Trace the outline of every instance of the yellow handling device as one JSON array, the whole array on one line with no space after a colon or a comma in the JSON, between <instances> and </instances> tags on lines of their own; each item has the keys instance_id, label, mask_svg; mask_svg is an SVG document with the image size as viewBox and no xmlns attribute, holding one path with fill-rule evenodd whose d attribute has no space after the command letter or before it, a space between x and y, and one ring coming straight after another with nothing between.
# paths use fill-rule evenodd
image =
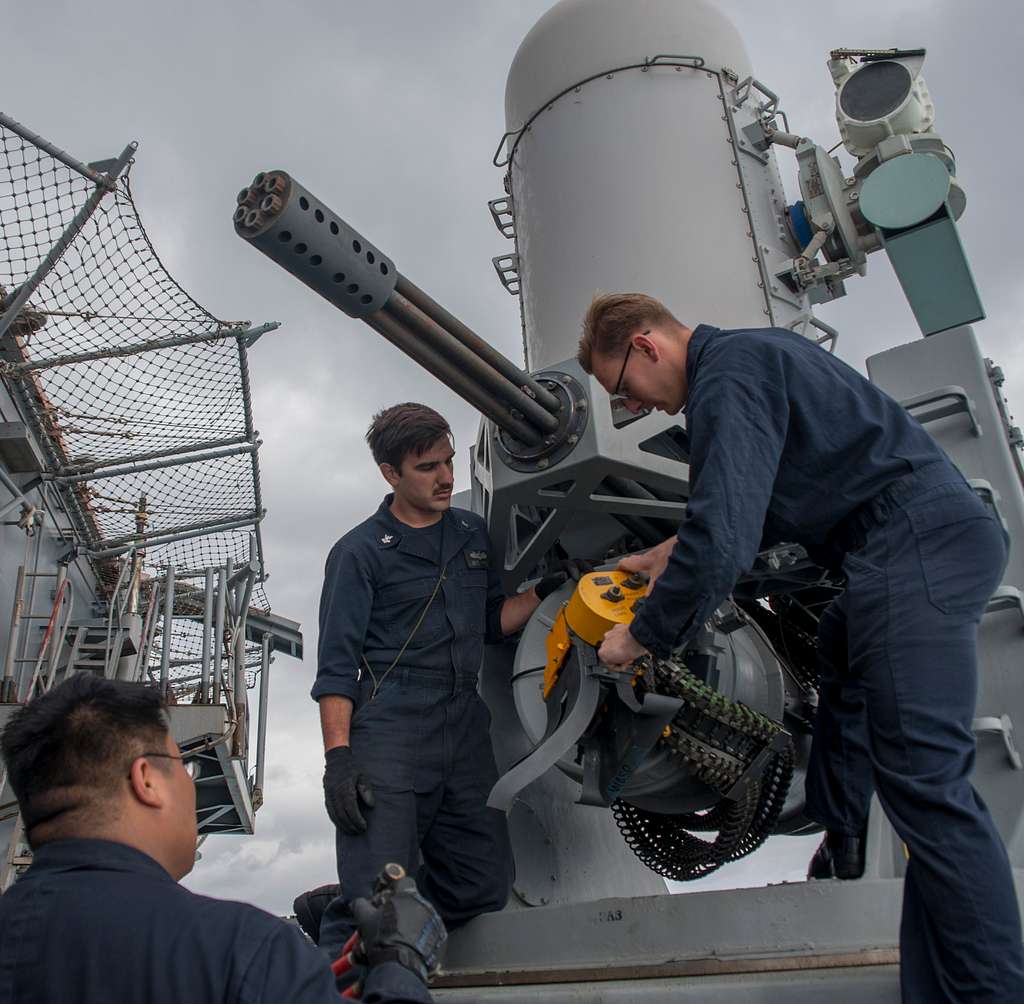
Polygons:
<instances>
[{"instance_id":1,"label":"yellow handling device","mask_svg":"<svg viewBox=\"0 0 1024 1004\"><path fill-rule=\"evenodd\" d=\"M570 632L581 640L595 648L599 646L604 635L616 624L629 624L634 617L636 603L646 594L647 582L634 573L619 571L592 572L582 577L569 600L561 609L546 639L546 655L543 695L547 699L557 680L571 646Z\"/></svg>"}]
</instances>

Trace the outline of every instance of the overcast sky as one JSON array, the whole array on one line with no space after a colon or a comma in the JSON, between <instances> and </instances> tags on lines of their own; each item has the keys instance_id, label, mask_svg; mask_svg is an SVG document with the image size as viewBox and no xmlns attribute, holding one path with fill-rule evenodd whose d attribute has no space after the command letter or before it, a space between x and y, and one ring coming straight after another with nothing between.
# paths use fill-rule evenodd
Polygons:
<instances>
[{"instance_id":1,"label":"overcast sky","mask_svg":"<svg viewBox=\"0 0 1024 1004\"><path fill-rule=\"evenodd\" d=\"M518 44L550 0L334 0L165 2L112 0L102 5L39 0L5 4L5 52L0 67L4 111L85 161L113 156L132 138L140 141L132 186L149 235L169 271L202 303L221 318L283 322L250 353L267 517L264 528L272 605L304 624L306 662L279 658L273 667L265 801L254 838L212 837L187 884L198 891L247 900L282 913L301 889L334 880L333 837L322 803L322 761L315 706L307 696L315 672L316 608L325 554L334 540L376 507L384 489L361 440L371 413L384 405L407 399L422 400L448 415L460 446L459 487L467 486L465 452L478 424L473 411L365 327L348 319L236 238L230 220L235 194L259 169L286 168L391 256L401 270L510 356L522 357L517 302L498 285L490 259L511 249L491 223L486 202L502 194L502 175L489 161L502 132L505 75ZM936 128L954 151L969 204L960 228L990 319L977 327L986 350L1005 369L1011 406L1024 392L1024 361L1019 338L1021 308L1020 128L1004 111L1019 106L1022 17L1018 2L881 0L794 5L722 0L747 43L756 75L781 96L793 129L830 147L837 139L827 55L832 47L928 47L924 73L936 105ZM842 332L839 354L855 365L877 350L916 338L916 327L886 260L875 255L867 278L848 281L848 296L818 313ZM808 842L778 839L763 853L722 871L714 884L745 884L803 876ZM790 202L798 194L788 173Z\"/></svg>"}]
</instances>

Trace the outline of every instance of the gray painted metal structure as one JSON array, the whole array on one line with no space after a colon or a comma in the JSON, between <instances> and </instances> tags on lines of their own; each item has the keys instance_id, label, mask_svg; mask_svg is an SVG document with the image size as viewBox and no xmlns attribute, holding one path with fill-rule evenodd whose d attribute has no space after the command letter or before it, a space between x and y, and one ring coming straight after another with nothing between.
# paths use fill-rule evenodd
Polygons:
<instances>
[{"instance_id":1,"label":"gray painted metal structure","mask_svg":"<svg viewBox=\"0 0 1024 1004\"><path fill-rule=\"evenodd\" d=\"M872 379L909 407L1002 514L1014 540L1024 534L1019 430L1010 429L996 366L985 360L971 331L955 325L983 315L954 226L964 203L950 160L933 142L932 118L857 151L859 169L851 180L810 140L792 136L776 95L753 77L741 41L711 4L647 0L638 8L603 0L562 0L536 24L512 62L506 97L505 198L491 208L502 235L514 239L525 352L530 368L581 375L572 360L581 310L596 290L639 289L662 298L686 320L733 326L780 325L834 344L835 335L812 317L811 304L845 293L844 279L864 273L867 254L886 248L927 338L867 360ZM609 897L602 882L626 863L620 848L595 847L563 827L550 771L510 814L521 898L536 908L482 917L452 937L443 1000L767 1000L898 1000L896 944L905 852L876 802L869 827L869 861L866 879L619 901ZM626 425L592 383L586 384L590 420L577 451L545 472L514 472L491 447L497 432L484 422L474 456L474 505L489 517L495 541L506 546L506 565L526 572L556 539L573 556L587 537L607 535L606 514L623 514L623 500L600 497L601 473L620 475L651 489L686 495L685 457L675 462L672 485L655 484L667 462L650 444L667 423L654 415ZM976 784L991 807L1017 869L1021 868L1024 780L1012 730L1024 695L1013 669L1021 660L1021 555L1016 555L981 627ZM552 617L545 604L524 632L510 678L527 748L540 737L544 710L532 668L544 662L543 640ZM894 205L903 189L890 180L911 163L908 154L943 169L929 210L897 222L856 212L865 183L877 205ZM773 145L792 146L797 156L807 233L794 228L774 162ZM938 311L927 293L950 271L966 279ZM672 518L664 501L631 498L634 518ZM493 701L494 681L484 690L497 713L496 746L507 750L508 709ZM840 87L853 74L834 53L830 69ZM925 92L918 59L908 68L916 96ZM524 524L539 538L532 553L520 544ZM598 877L584 888L573 877L586 865ZM864 136L840 116L850 147ZM538 858L561 880L545 883ZM626 54L652 54L626 67ZM530 825L516 823L526 806ZM665 51L692 55L652 58Z\"/></svg>"},{"instance_id":2,"label":"gray painted metal structure","mask_svg":"<svg viewBox=\"0 0 1024 1004\"><path fill-rule=\"evenodd\" d=\"M97 236L90 219L116 202L115 212L135 213L130 196L117 180L137 148L131 143L119 158L87 166L1 113L8 159L25 150L33 169L48 166L60 195L60 163L68 169L69 203L73 205L83 177L93 187L51 248L38 241L38 261L20 284L18 266L5 259L0 282L0 539L3 676L0 698L0 728L20 705L71 674L87 672L128 681L158 683L168 696L174 736L188 756L198 759L197 800L200 833L251 833L262 800L269 692L261 682L255 746L251 755L246 734L250 689L260 676L266 680L274 650L301 657L300 626L261 607L255 611L253 629L247 623L254 594L264 579L259 523L263 515L258 466L259 439L252 420L246 351L260 335L279 326L219 323L168 279L143 234L142 251L130 245L112 267L127 273L102 275L108 285L96 294L93 275L78 276L62 259L67 248L118 237L116 224ZM88 431L61 421L67 400L78 403L87 421L131 424L116 412L121 399L110 389L130 371L116 369L127 360L172 359L171 353L216 348L233 340L237 373L229 393L237 400L240 388L241 433L203 441L209 420L200 420L192 436L181 407L173 413L175 434L129 455L89 450ZM193 480L238 457L249 468L252 509L222 516L171 525L163 511L173 507L147 504L146 487L158 476ZM186 300L180 329L170 317L163 332L148 317L104 316L116 312L119 281L131 306L137 268L157 287L165 282ZM9 807L0 817L0 890L30 861L4 769L0 763L0 801ZM94 497L131 495L140 483L143 491L133 512L134 533L104 533ZM196 568L175 559L176 553L214 557L228 546L224 532L245 528L247 561L236 570L231 557ZM21 170L2 180L6 212L18 217ZM53 319L64 325L64 338L40 342L39 335ZM48 202L11 233L32 233L28 226L51 211ZM63 303L60 291L81 282L74 304ZM101 311L82 310L90 294L98 297ZM247 470L242 466L233 483L245 490ZM104 339L104 319L122 323ZM120 332L146 331L147 338L132 340ZM175 312L172 292L159 314ZM54 216L71 215L55 197ZM198 540L195 550L180 550L181 542ZM194 663L200 670L193 678L181 671ZM197 373L197 388L214 386ZM204 390L192 389L190 401L201 400Z\"/></svg>"},{"instance_id":3,"label":"gray painted metal structure","mask_svg":"<svg viewBox=\"0 0 1024 1004\"><path fill-rule=\"evenodd\" d=\"M354 311L312 274L328 253L272 231L305 217L268 201L256 211L252 185L241 193L235 229L298 277L385 336L485 414L472 456L472 507L486 516L509 588L544 572L557 555L605 560L668 535L685 511L689 472L676 418L621 413L574 361L581 314L596 290L639 289L659 297L686 322L710 321L725 327L786 326L834 349L837 333L812 315L812 306L845 294L845 280L865 274L868 255L885 249L927 338L869 360L870 375L923 422L1000 512L1015 538L1024 533L1019 430L1009 429L994 367L986 363L964 322L984 315L954 224L966 205L952 157L934 129L934 110L921 74L924 52L832 52L840 131L857 164L851 176L815 141L792 132L777 95L755 77L737 30L707 0L560 0L521 44L508 77L505 132L494 159L505 171L505 195L489 203L495 225L516 249L494 260L500 281L520 299L525 358L533 379L558 399L557 428L548 428L534 405L519 408L477 353L472 372L486 375L471 392L443 360L456 358L451 314L425 337L394 290L373 290ZM859 882L823 882L672 897L627 851L607 811L577 804L579 766L559 748L545 772L512 800L509 818L517 867L516 902L453 933L437 999L527 1001L714 1000L898 1000L896 961L904 850L876 804L869 824L867 876ZM982 624L977 781L1020 868L1024 774L1013 734L1024 696L1012 667L1020 665L1024 605L1018 553ZM561 598L553 597L536 611L515 652L488 651L482 683L500 766L506 768L536 747L547 717L539 686L545 639ZM701 640L727 694L779 717L800 692L755 624L716 615ZM679 780L659 775L656 753L637 771L621 797L656 812L693 811L694 804L671 799ZM754 567L761 595L788 592L819 581L801 556L781 549ZM872 85L878 60L888 60L906 91L876 113ZM802 201L787 205L774 148L796 158ZM806 832L799 770L779 830ZM948 273L958 280L941 303L929 296ZM307 208L329 221L337 215L305 194ZM927 190L912 212L906 188Z\"/></svg>"}]
</instances>

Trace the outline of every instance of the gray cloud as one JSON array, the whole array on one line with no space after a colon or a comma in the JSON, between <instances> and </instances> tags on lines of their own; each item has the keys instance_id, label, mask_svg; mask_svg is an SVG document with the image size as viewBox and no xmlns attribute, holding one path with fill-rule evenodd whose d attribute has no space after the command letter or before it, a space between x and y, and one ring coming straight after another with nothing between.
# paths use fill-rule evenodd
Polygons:
<instances>
[{"instance_id":1,"label":"gray cloud","mask_svg":"<svg viewBox=\"0 0 1024 1004\"><path fill-rule=\"evenodd\" d=\"M88 5L39 0L5 11L6 50L0 73L7 112L85 160L111 156L131 137L141 141L133 185L144 220L168 268L198 300L223 317L284 322L251 352L257 425L261 432L270 597L278 609L304 622L307 661L278 660L273 669L266 800L254 838L211 838L188 884L195 889L287 911L294 893L333 878L333 835L322 809L317 711L307 695L314 671L316 606L324 556L333 540L376 506L383 489L361 437L372 411L395 400L422 399L449 415L460 445L460 484L467 484L466 448L475 435L476 415L367 329L347 319L236 239L229 221L235 192L259 169L285 167L395 258L401 269L511 357L521 353L517 302L498 286L489 258L509 248L490 223L486 202L502 193L501 177L489 159L503 130L504 75L519 42L549 2L495 3L304 0L290 5L234 0L218 3L111 0L100 14ZM969 206L960 229L991 318L978 329L987 350L1005 369L1010 400L1024 384L1024 352L1015 333L1024 295L1018 274L1020 213L1015 197L1021 143L1002 110L1019 88L1016 71L1022 17L1017 4L876 0L792 8L730 0L722 3L746 38L757 75L782 96L793 129L830 146L836 139L827 51L840 45L928 46L925 76L937 104L937 127L956 152ZM888 263L874 255L867 278L849 282L849 297L820 311L842 333L839 354L858 367L867 355L918 335ZM746 884L801 876L807 841L778 839L768 849L706 881ZM797 193L785 151L779 154L792 199Z\"/></svg>"}]
</instances>

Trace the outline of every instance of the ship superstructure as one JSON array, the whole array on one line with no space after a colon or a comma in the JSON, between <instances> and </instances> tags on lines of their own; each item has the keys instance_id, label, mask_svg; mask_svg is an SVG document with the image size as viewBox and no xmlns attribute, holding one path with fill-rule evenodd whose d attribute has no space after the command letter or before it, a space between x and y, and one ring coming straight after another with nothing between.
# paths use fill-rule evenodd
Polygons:
<instances>
[{"instance_id":1,"label":"ship superstructure","mask_svg":"<svg viewBox=\"0 0 1024 1004\"><path fill-rule=\"evenodd\" d=\"M85 672L160 685L166 695L178 743L201 763L197 794L200 833L251 833L262 795L270 665L275 651L302 657L298 624L273 614L265 590L258 434L254 426L248 371L248 350L260 336L278 325L221 321L190 297L165 270L139 217L129 184L137 146L131 142L116 158L85 164L5 115L0 115L0 468L1 651L0 722L16 707L72 673ZM0 890L30 861L10 788L2 788Z\"/></svg>"}]
</instances>

